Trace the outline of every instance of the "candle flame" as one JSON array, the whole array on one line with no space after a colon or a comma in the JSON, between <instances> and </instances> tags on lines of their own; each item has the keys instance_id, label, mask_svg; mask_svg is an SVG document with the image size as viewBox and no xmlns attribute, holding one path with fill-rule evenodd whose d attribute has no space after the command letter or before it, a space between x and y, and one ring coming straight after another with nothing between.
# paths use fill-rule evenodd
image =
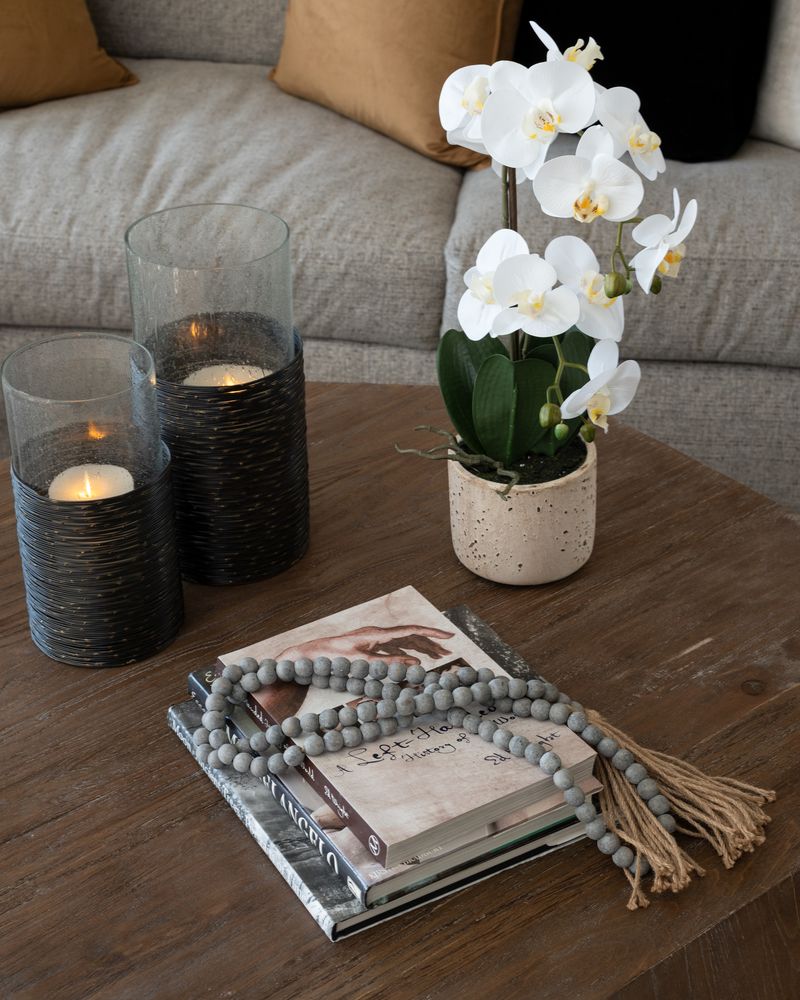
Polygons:
<instances>
[{"instance_id":1,"label":"candle flame","mask_svg":"<svg viewBox=\"0 0 800 1000\"><path fill-rule=\"evenodd\" d=\"M223 384L226 386L230 386L238 384L237 380L227 371L223 377Z\"/></svg>"},{"instance_id":2,"label":"candle flame","mask_svg":"<svg viewBox=\"0 0 800 1000\"><path fill-rule=\"evenodd\" d=\"M202 339L206 337L208 333L207 329L203 324L193 320L190 324L190 336L194 339Z\"/></svg>"},{"instance_id":3,"label":"candle flame","mask_svg":"<svg viewBox=\"0 0 800 1000\"><path fill-rule=\"evenodd\" d=\"M88 472L84 472L84 489L79 491L78 496L82 499L92 499L93 497L91 484Z\"/></svg>"},{"instance_id":4,"label":"candle flame","mask_svg":"<svg viewBox=\"0 0 800 1000\"><path fill-rule=\"evenodd\" d=\"M92 440L101 440L105 439L107 435L105 431L100 428L92 421L90 421L87 430L87 437Z\"/></svg>"}]
</instances>

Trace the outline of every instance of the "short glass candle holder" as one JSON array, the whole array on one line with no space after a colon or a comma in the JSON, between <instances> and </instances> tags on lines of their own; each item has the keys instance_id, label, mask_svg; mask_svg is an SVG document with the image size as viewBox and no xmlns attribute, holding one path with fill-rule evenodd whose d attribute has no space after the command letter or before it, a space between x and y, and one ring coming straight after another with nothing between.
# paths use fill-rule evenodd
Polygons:
<instances>
[{"instance_id":1,"label":"short glass candle holder","mask_svg":"<svg viewBox=\"0 0 800 1000\"><path fill-rule=\"evenodd\" d=\"M171 452L181 566L185 578L201 583L226 584L257 580L281 572L302 557L308 546L309 512L302 342L293 327L289 231L285 222L271 213L240 205L211 204L176 207L143 218L130 227L125 235L134 335L155 357L162 432Z\"/></svg>"},{"instance_id":2,"label":"short glass candle holder","mask_svg":"<svg viewBox=\"0 0 800 1000\"><path fill-rule=\"evenodd\" d=\"M12 476L18 536L31 634L38 648L57 661L88 667L118 666L146 658L171 642L183 621L183 603L172 502L169 452L160 439L153 358L133 340L111 335L66 335L20 348L6 359L1 372L11 442Z\"/></svg>"}]
</instances>

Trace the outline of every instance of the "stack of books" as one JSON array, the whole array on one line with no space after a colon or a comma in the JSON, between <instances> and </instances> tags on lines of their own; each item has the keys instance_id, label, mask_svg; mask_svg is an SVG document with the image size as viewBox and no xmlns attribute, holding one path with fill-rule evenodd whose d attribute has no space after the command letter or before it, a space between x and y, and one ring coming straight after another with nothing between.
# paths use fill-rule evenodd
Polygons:
<instances>
[{"instance_id":1,"label":"stack of books","mask_svg":"<svg viewBox=\"0 0 800 1000\"><path fill-rule=\"evenodd\" d=\"M279 777L258 778L200 765L329 938L333 941L581 838L582 829L548 777L527 763L436 717L415 719L414 727L361 746L307 759L301 768ZM214 666L189 676L190 700L170 708L169 723L189 750L213 679L225 666L247 656L272 659L345 655L351 658L417 661L429 672L440 674L463 666L490 667L497 676L538 676L483 622L463 607L442 614L411 587L221 656ZM243 740L288 716L358 704L365 695L279 682L252 695L230 716L230 733ZM596 753L568 728L474 705L470 709L556 750L587 796L601 788L592 774Z\"/></svg>"}]
</instances>

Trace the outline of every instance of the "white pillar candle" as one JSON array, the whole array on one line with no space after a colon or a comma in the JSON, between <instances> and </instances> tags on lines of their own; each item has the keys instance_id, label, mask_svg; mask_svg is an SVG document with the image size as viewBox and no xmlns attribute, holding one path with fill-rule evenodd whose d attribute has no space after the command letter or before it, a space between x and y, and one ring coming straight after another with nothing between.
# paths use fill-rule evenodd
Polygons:
<instances>
[{"instance_id":1,"label":"white pillar candle","mask_svg":"<svg viewBox=\"0 0 800 1000\"><path fill-rule=\"evenodd\" d=\"M224 387L247 383L264 377L272 373L271 370L252 365L236 364L214 364L199 368L183 380L183 384L189 386L209 386Z\"/></svg>"},{"instance_id":2,"label":"white pillar candle","mask_svg":"<svg viewBox=\"0 0 800 1000\"><path fill-rule=\"evenodd\" d=\"M48 491L49 499L59 501L82 501L107 498L122 495L135 489L132 474L124 467L106 464L84 464L70 467L58 474L51 482Z\"/></svg>"}]
</instances>

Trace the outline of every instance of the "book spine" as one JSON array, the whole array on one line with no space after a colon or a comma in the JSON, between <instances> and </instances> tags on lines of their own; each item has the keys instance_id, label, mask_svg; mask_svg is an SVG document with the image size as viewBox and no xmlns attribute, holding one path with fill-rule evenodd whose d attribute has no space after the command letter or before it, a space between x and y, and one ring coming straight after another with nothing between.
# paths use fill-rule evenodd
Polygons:
<instances>
[{"instance_id":1,"label":"book spine","mask_svg":"<svg viewBox=\"0 0 800 1000\"><path fill-rule=\"evenodd\" d=\"M306 757L303 764L297 769L302 776L333 809L356 837L362 842L381 865L387 867L387 844L341 794L338 790L327 781L310 759ZM280 725L281 720L275 718L248 693L242 707L261 730L265 731L272 725ZM213 669L212 678L220 675L224 667L223 663L218 659Z\"/></svg>"},{"instance_id":2,"label":"book spine","mask_svg":"<svg viewBox=\"0 0 800 1000\"><path fill-rule=\"evenodd\" d=\"M367 891L369 887L360 874L330 839L292 792L278 777L269 774L262 780L272 796L302 833L314 849L335 873L344 880L348 888L363 905L367 905ZM189 692L203 711L206 699L211 692L210 685L215 676L213 670L191 672L188 679ZM229 724L235 735L241 738L246 736L232 719Z\"/></svg>"}]
</instances>

